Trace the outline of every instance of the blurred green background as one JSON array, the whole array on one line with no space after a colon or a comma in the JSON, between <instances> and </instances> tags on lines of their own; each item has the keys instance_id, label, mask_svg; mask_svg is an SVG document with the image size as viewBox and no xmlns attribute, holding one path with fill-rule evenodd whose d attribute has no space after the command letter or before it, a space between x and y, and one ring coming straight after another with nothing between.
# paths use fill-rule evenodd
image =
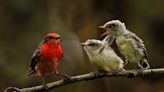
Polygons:
<instances>
[{"instance_id":1,"label":"blurred green background","mask_svg":"<svg viewBox=\"0 0 164 92\"><path fill-rule=\"evenodd\" d=\"M95 67L88 61L88 57L84 52L80 44L80 43L90 38L94 38L99 39L100 32L98 26L102 25L106 22L113 19L119 19L126 23L128 29L134 32L145 41L146 46L149 54L150 61L149 61L152 68L163 67L164 65L164 40L164 1L162 0L0 0L0 92L4 90L7 86L15 86L20 88L24 87L28 87L41 84L43 83L39 77L35 77L25 78L25 75L30 63L31 57L35 49L46 33L51 32L55 32L59 33L62 37L62 45L64 52L64 56L60 64L60 72L64 74L75 75L96 71ZM90 81L86 81L69 85L62 87L49 91L50 92L106 92L164 92L164 75L159 75L157 76L149 76L133 78L106 78ZM47 82L51 82L55 80L62 79L54 75L49 75L51 76L47 76ZM128 69L139 68L135 65L129 65Z\"/></svg>"}]
</instances>

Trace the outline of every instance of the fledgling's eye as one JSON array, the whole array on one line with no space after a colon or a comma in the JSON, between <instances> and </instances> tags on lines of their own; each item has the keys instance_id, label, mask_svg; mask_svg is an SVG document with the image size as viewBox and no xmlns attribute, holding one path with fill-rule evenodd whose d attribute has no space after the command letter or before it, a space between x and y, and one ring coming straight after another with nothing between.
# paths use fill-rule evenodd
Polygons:
<instances>
[{"instance_id":1,"label":"fledgling's eye","mask_svg":"<svg viewBox=\"0 0 164 92\"><path fill-rule=\"evenodd\" d=\"M115 27L117 25L114 23L110 26Z\"/></svg>"},{"instance_id":2,"label":"fledgling's eye","mask_svg":"<svg viewBox=\"0 0 164 92\"><path fill-rule=\"evenodd\" d=\"M111 28L112 26L113 25L108 25L107 28Z\"/></svg>"},{"instance_id":3,"label":"fledgling's eye","mask_svg":"<svg viewBox=\"0 0 164 92\"><path fill-rule=\"evenodd\" d=\"M98 44L93 43L89 43L91 44L88 44L88 46L93 46L91 47L98 46Z\"/></svg>"},{"instance_id":4,"label":"fledgling's eye","mask_svg":"<svg viewBox=\"0 0 164 92\"><path fill-rule=\"evenodd\" d=\"M106 27L111 28L116 27L116 24L114 23L109 25Z\"/></svg>"}]
</instances>

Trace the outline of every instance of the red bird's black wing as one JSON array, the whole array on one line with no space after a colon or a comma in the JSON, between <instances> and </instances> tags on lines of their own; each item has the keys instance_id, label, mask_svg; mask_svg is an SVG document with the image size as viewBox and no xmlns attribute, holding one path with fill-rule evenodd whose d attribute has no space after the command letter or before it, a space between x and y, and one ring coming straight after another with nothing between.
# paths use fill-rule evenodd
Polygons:
<instances>
[{"instance_id":1,"label":"red bird's black wing","mask_svg":"<svg viewBox=\"0 0 164 92\"><path fill-rule=\"evenodd\" d=\"M31 62L30 67L32 70L35 70L35 67L38 62L40 58L40 51L38 47L33 54Z\"/></svg>"},{"instance_id":2,"label":"red bird's black wing","mask_svg":"<svg viewBox=\"0 0 164 92\"><path fill-rule=\"evenodd\" d=\"M40 59L40 47L44 42L43 40L39 45L38 47L34 52L32 56L31 63L30 64L30 68L27 73L27 76L29 76L35 73L36 71L35 72L35 67L39 61Z\"/></svg>"},{"instance_id":3,"label":"red bird's black wing","mask_svg":"<svg viewBox=\"0 0 164 92\"><path fill-rule=\"evenodd\" d=\"M38 62L40 58L40 51L38 47L33 54L30 66L30 68L27 72L27 76L31 76L31 75L35 74L36 70L35 72L35 67Z\"/></svg>"},{"instance_id":4,"label":"red bird's black wing","mask_svg":"<svg viewBox=\"0 0 164 92\"><path fill-rule=\"evenodd\" d=\"M38 62L40 58L40 46L44 44L45 41L44 40L42 41L41 42L38 47L34 52L32 56L31 65L30 63L30 68L35 71L35 67Z\"/></svg>"}]
</instances>

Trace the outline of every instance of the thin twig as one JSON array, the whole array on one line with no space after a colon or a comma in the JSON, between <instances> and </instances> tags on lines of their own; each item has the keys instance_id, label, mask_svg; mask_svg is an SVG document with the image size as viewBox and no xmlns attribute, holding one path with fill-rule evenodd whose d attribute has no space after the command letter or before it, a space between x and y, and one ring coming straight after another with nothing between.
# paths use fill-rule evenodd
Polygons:
<instances>
[{"instance_id":1,"label":"thin twig","mask_svg":"<svg viewBox=\"0 0 164 92\"><path fill-rule=\"evenodd\" d=\"M76 76L71 77L71 80L69 81L60 80L50 83L47 84L49 89L48 90L63 86L74 83L81 81L87 81L96 79L100 78L109 77L126 77L128 78L140 76L154 75L157 74L164 74L164 68L160 68L156 69L152 69L144 70L143 72L140 70L128 70L117 73L119 74L113 73L102 73L98 76L95 76L97 75L93 72L89 73ZM9 87L4 90L4 92L12 92L8 90L14 90L16 92L36 92L43 91L44 89L42 85L38 85L40 86L36 86L27 88L23 88Z\"/></svg>"}]
</instances>

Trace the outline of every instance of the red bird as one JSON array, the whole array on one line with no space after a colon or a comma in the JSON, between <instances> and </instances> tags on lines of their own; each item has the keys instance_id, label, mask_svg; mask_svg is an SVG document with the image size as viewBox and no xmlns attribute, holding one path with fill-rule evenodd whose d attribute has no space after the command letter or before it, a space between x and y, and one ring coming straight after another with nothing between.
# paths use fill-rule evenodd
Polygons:
<instances>
[{"instance_id":1,"label":"red bird","mask_svg":"<svg viewBox=\"0 0 164 92\"><path fill-rule=\"evenodd\" d=\"M47 89L48 89L48 87L45 82L44 76L47 74L49 74L54 73L54 74L63 76L67 78L67 79L69 78L65 75L62 75L58 73L58 67L61 57L62 59L63 54L62 49L60 45L60 38L62 38L58 35L60 34L54 33L50 33L46 35L45 34L44 39L39 46L35 51L33 54L31 62L29 71L27 72L27 76L30 76L35 74L36 75L41 77L43 81L44 88Z\"/></svg>"}]
</instances>

